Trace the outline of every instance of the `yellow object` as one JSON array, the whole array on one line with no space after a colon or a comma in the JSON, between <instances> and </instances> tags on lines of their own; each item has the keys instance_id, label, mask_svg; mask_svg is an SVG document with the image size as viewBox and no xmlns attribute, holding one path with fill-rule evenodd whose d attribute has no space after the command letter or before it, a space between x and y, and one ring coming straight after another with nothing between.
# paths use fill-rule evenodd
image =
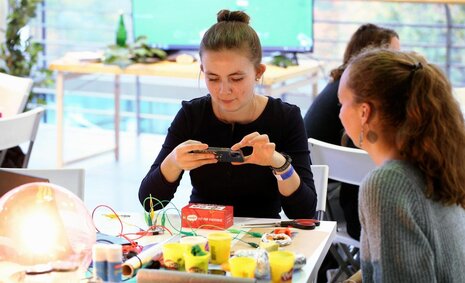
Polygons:
<instances>
[{"instance_id":1,"label":"yellow object","mask_svg":"<svg viewBox=\"0 0 465 283\"><path fill-rule=\"evenodd\" d=\"M149 195L150 199L150 224L148 225L152 226L154 222L154 214L153 203L151 194Z\"/></svg>"},{"instance_id":2,"label":"yellow object","mask_svg":"<svg viewBox=\"0 0 465 283\"><path fill-rule=\"evenodd\" d=\"M223 232L215 232L208 234L207 239L208 239L209 247L211 255L211 263L216 264L221 264L228 261L230 254L232 237L229 233Z\"/></svg>"},{"instance_id":3,"label":"yellow object","mask_svg":"<svg viewBox=\"0 0 465 283\"><path fill-rule=\"evenodd\" d=\"M279 246L279 244L274 241L271 241L267 242L260 242L260 248L264 249L269 252L276 251L278 250Z\"/></svg>"},{"instance_id":4,"label":"yellow object","mask_svg":"<svg viewBox=\"0 0 465 283\"><path fill-rule=\"evenodd\" d=\"M229 261L227 262L223 262L225 263L221 264L221 269L227 272L230 272L230 266Z\"/></svg>"},{"instance_id":5,"label":"yellow object","mask_svg":"<svg viewBox=\"0 0 465 283\"><path fill-rule=\"evenodd\" d=\"M285 251L274 251L269 253L269 259L271 271L271 282L274 283L288 282L292 282L293 268L294 266L295 256L293 252Z\"/></svg>"},{"instance_id":6,"label":"yellow object","mask_svg":"<svg viewBox=\"0 0 465 283\"><path fill-rule=\"evenodd\" d=\"M198 273L207 273L210 256L210 253L206 253L205 255L199 256L195 256L190 253L186 252L184 253L185 267L185 268L187 272Z\"/></svg>"},{"instance_id":7,"label":"yellow object","mask_svg":"<svg viewBox=\"0 0 465 283\"><path fill-rule=\"evenodd\" d=\"M180 243L184 245L186 251L189 252L192 248L194 245L198 245L203 251L206 251L207 240L208 239L202 236L185 236L187 237L183 237L180 239Z\"/></svg>"},{"instance_id":8,"label":"yellow object","mask_svg":"<svg viewBox=\"0 0 465 283\"><path fill-rule=\"evenodd\" d=\"M165 266L165 268L172 270L184 270L185 263L184 256L185 248L183 244L177 243L167 243L162 246L163 257L163 261Z\"/></svg>"},{"instance_id":9,"label":"yellow object","mask_svg":"<svg viewBox=\"0 0 465 283\"><path fill-rule=\"evenodd\" d=\"M232 277L250 278L254 278L255 271L257 263L255 258L249 257L234 257L229 260L230 268Z\"/></svg>"}]
</instances>

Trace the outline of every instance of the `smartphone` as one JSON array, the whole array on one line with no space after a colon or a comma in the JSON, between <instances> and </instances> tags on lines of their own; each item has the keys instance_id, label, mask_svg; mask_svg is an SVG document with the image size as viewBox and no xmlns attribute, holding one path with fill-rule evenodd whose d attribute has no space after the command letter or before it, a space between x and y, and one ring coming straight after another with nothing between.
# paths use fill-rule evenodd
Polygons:
<instances>
[{"instance_id":1,"label":"smartphone","mask_svg":"<svg viewBox=\"0 0 465 283\"><path fill-rule=\"evenodd\" d=\"M210 147L204 150L193 150L192 153L210 153L215 154L216 158L219 162L243 162L244 158L243 154L241 150L232 150L229 148L214 147Z\"/></svg>"}]
</instances>

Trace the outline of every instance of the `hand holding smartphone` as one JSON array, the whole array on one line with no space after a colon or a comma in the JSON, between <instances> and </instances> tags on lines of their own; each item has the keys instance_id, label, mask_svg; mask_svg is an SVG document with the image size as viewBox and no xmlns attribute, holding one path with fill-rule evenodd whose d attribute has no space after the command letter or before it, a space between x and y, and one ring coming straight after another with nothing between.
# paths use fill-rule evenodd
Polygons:
<instances>
[{"instance_id":1,"label":"hand holding smartphone","mask_svg":"<svg viewBox=\"0 0 465 283\"><path fill-rule=\"evenodd\" d=\"M215 155L216 159L220 162L244 162L244 158L243 154L241 150L232 150L229 148L214 147L210 147L204 150L194 150L190 152L195 153L211 153Z\"/></svg>"}]
</instances>

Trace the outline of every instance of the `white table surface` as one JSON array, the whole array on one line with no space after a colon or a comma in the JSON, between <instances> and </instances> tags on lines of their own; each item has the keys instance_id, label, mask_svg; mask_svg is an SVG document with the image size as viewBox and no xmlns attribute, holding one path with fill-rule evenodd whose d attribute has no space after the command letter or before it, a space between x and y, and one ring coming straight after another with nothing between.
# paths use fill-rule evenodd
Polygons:
<instances>
[{"instance_id":1,"label":"white table surface","mask_svg":"<svg viewBox=\"0 0 465 283\"><path fill-rule=\"evenodd\" d=\"M293 273L293 282L313 282L334 238L336 234L336 222L328 221L321 221L319 226L312 230L302 230L291 228L291 230L297 232L291 245L281 248L282 249L288 250L304 254L307 259L306 265L300 270ZM93 217L97 227L103 232L110 234L119 230L117 220L109 220L113 223L109 223L108 217L99 217L97 212L97 217ZM234 225L229 228L234 228L247 231L252 229L241 227L241 224L267 222L276 222L278 219L250 218L234 217ZM127 217L122 218L124 222L134 224L140 227L146 227L142 215L130 213L121 213ZM166 221L165 225L174 233L176 230L180 230L180 219L178 215L167 215L171 223ZM168 238L170 235L166 232L165 235L159 236L147 237L142 241L138 241L143 244ZM247 247L247 245L237 240L233 240L232 246L232 250L242 249ZM201 229L195 230L197 234L205 236L214 230ZM259 238L253 239L242 232L239 237L248 241L254 240L259 243ZM136 227L126 226L124 233L130 232ZM268 228L260 228L260 230L267 230L271 231L275 228L270 227ZM189 231L189 229L183 228L183 231Z\"/></svg>"}]
</instances>

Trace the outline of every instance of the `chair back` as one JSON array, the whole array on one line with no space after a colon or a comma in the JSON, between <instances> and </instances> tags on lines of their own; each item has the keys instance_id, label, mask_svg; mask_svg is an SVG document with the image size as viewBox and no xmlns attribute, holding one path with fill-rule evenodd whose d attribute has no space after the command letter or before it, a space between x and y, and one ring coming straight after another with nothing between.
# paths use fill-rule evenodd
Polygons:
<instances>
[{"instance_id":1,"label":"chair back","mask_svg":"<svg viewBox=\"0 0 465 283\"><path fill-rule=\"evenodd\" d=\"M337 181L356 185L360 185L363 179L370 171L376 167L374 163L366 152L362 150L335 145L311 138L309 138L308 143L312 164L324 164L329 166L329 178ZM354 239L347 233L346 229L340 229L346 225L338 220L338 229L333 244L330 249L331 254L336 260L339 266L338 270L331 282L335 282L343 272L350 276L354 272L350 269L359 269L359 264L356 259L360 246L360 242ZM328 211L331 212L331 205L328 203Z\"/></svg>"},{"instance_id":2,"label":"chair back","mask_svg":"<svg viewBox=\"0 0 465 283\"><path fill-rule=\"evenodd\" d=\"M376 167L376 166L365 150L352 148L335 145L311 138L308 141L312 164L327 165L329 166L329 178L338 181L355 185L360 185L364 177L372 170Z\"/></svg>"},{"instance_id":3,"label":"chair back","mask_svg":"<svg viewBox=\"0 0 465 283\"><path fill-rule=\"evenodd\" d=\"M46 169L40 169L18 168L1 168L3 170L25 175L48 179L50 183L56 184L61 186L69 190L76 195L82 200L84 200L85 182L85 170L77 168Z\"/></svg>"},{"instance_id":4,"label":"chair back","mask_svg":"<svg viewBox=\"0 0 465 283\"><path fill-rule=\"evenodd\" d=\"M19 77L3 73L0 73L0 111L3 117L9 117L23 112L29 96L33 84L33 80L29 78Z\"/></svg>"},{"instance_id":5,"label":"chair back","mask_svg":"<svg viewBox=\"0 0 465 283\"><path fill-rule=\"evenodd\" d=\"M0 163L1 165L6 155L6 149L23 144L28 143L28 147L23 164L23 168L27 167L37 133L41 117L45 108L39 107L32 110L9 117L4 118L0 118L0 152Z\"/></svg>"},{"instance_id":6,"label":"chair back","mask_svg":"<svg viewBox=\"0 0 465 283\"><path fill-rule=\"evenodd\" d=\"M453 95L454 97L457 101L458 102L461 109L462 113L465 117L465 87L460 87L462 88L453 88Z\"/></svg>"},{"instance_id":7,"label":"chair back","mask_svg":"<svg viewBox=\"0 0 465 283\"><path fill-rule=\"evenodd\" d=\"M315 186L317 197L317 202L315 219L322 220L326 211L327 194L328 180L329 167L326 165L311 165L311 170L313 174L313 178Z\"/></svg>"}]
</instances>

